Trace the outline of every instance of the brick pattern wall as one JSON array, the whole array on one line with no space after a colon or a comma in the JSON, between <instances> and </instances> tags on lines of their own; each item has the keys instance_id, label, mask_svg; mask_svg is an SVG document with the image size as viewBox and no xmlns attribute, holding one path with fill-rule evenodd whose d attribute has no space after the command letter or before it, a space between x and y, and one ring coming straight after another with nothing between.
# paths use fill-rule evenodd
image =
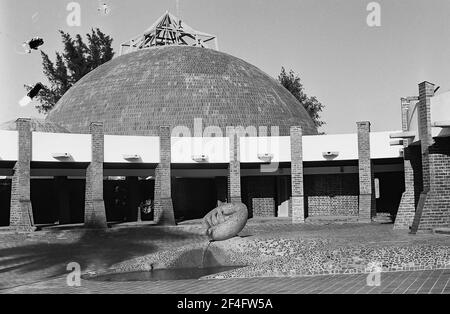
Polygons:
<instances>
[{"instance_id":1,"label":"brick pattern wall","mask_svg":"<svg viewBox=\"0 0 450 314\"><path fill-rule=\"evenodd\" d=\"M415 213L415 202L414 179L414 171L412 166L411 161L405 158L404 163L405 185L405 192L403 193L395 221L394 225L394 229L409 229L413 221ZM406 151L407 149L405 147L405 155L407 154Z\"/></svg>"},{"instance_id":2,"label":"brick pattern wall","mask_svg":"<svg viewBox=\"0 0 450 314\"><path fill-rule=\"evenodd\" d=\"M411 232L415 233L418 231L423 211L426 206L429 191L431 187L430 182L431 177L430 170L430 164L429 147L433 142L431 131L431 102L430 98L434 95L434 84L427 82L423 82L419 84L418 122L419 134L421 145L422 177L422 189L411 228ZM427 203L431 203L429 199Z\"/></svg>"},{"instance_id":3,"label":"brick pattern wall","mask_svg":"<svg viewBox=\"0 0 450 314\"><path fill-rule=\"evenodd\" d=\"M358 159L359 172L359 222L370 222L373 215L376 214L374 206L375 200L373 190L374 190L373 177L374 177L372 163L370 156L370 121L357 122L358 134L358 150L359 160Z\"/></svg>"},{"instance_id":4,"label":"brick pattern wall","mask_svg":"<svg viewBox=\"0 0 450 314\"><path fill-rule=\"evenodd\" d=\"M94 122L90 124L92 159L86 171L85 203L85 216L84 223L86 227L93 228L107 228L106 218L106 214L103 196L103 173L104 151L104 142L103 123L99 122Z\"/></svg>"},{"instance_id":5,"label":"brick pattern wall","mask_svg":"<svg viewBox=\"0 0 450 314\"><path fill-rule=\"evenodd\" d=\"M304 198L303 173L303 163L302 140L302 128L299 126L292 126L290 129L291 155L291 172L292 206L292 223L302 223L305 221Z\"/></svg>"},{"instance_id":6,"label":"brick pattern wall","mask_svg":"<svg viewBox=\"0 0 450 314\"><path fill-rule=\"evenodd\" d=\"M166 126L161 126L159 130L160 142L160 162L156 168L155 172L154 213L155 211L154 220L157 224L164 225L175 225L175 218L171 192L171 136L170 127Z\"/></svg>"},{"instance_id":7,"label":"brick pattern wall","mask_svg":"<svg viewBox=\"0 0 450 314\"><path fill-rule=\"evenodd\" d=\"M358 175L354 174L331 174L329 175L309 175L305 177L305 194L308 217L323 216L358 216L358 194L359 188Z\"/></svg>"},{"instance_id":8,"label":"brick pattern wall","mask_svg":"<svg viewBox=\"0 0 450 314\"><path fill-rule=\"evenodd\" d=\"M253 217L274 217L275 215L275 202L274 198L252 198Z\"/></svg>"},{"instance_id":9,"label":"brick pattern wall","mask_svg":"<svg viewBox=\"0 0 450 314\"><path fill-rule=\"evenodd\" d=\"M270 216L275 218L275 203L277 200L277 196L276 177L272 176L250 176L242 178L242 185L244 198L243 200L244 204L246 204L249 211L249 217L254 217L261 216L260 210L261 206L259 209L252 207L255 203L254 200L257 199L263 200L266 199L272 199L274 202L273 207L271 204Z\"/></svg>"},{"instance_id":10,"label":"brick pattern wall","mask_svg":"<svg viewBox=\"0 0 450 314\"><path fill-rule=\"evenodd\" d=\"M411 226L415 215L415 197L414 172L413 165L411 160L414 158L412 150L408 148L409 144L409 140L404 140L404 165L405 187L405 191L402 196L395 221L394 225L394 229L404 229L408 230ZM402 130L405 132L409 130L408 116L408 112L417 102L416 98L409 97L409 98L401 98L402 120Z\"/></svg>"},{"instance_id":11,"label":"brick pattern wall","mask_svg":"<svg viewBox=\"0 0 450 314\"><path fill-rule=\"evenodd\" d=\"M427 230L438 227L450 227L450 138L436 138L434 144L430 146L428 155L430 178L429 188L428 192L422 192L411 229L414 234L419 230Z\"/></svg>"},{"instance_id":12,"label":"brick pattern wall","mask_svg":"<svg viewBox=\"0 0 450 314\"><path fill-rule=\"evenodd\" d=\"M34 222L31 202L30 197L30 166L32 150L32 139L31 124L29 119L18 119L16 122L17 129L19 134L18 139L19 150L18 155L18 159L14 167L14 174L12 178L10 215L10 227L14 230L20 232L27 232L35 230L33 226Z\"/></svg>"},{"instance_id":13,"label":"brick pattern wall","mask_svg":"<svg viewBox=\"0 0 450 314\"><path fill-rule=\"evenodd\" d=\"M422 167L423 171L423 192L427 193L430 189L430 167L429 152L428 147L433 144L433 140L431 130L431 98L434 94L434 84L427 82L423 82L419 84L419 93L418 116L419 121L418 125L419 129L419 135L421 142Z\"/></svg>"},{"instance_id":14,"label":"brick pattern wall","mask_svg":"<svg viewBox=\"0 0 450 314\"><path fill-rule=\"evenodd\" d=\"M235 134L234 132L226 132L229 136L230 142L230 161L228 171L229 169L228 180L228 202L232 202L232 203L236 202L240 203L242 201L241 196L241 186L240 163L239 157L240 155L240 147L239 134Z\"/></svg>"},{"instance_id":15,"label":"brick pattern wall","mask_svg":"<svg viewBox=\"0 0 450 314\"><path fill-rule=\"evenodd\" d=\"M431 98L434 94L434 84L427 82L423 82L419 84L419 132L421 140L421 150L423 185L423 190L420 197L411 229L411 233L415 233L419 230L428 230L437 227L446 226L450 226L450 140L447 138L437 138L433 140L431 132Z\"/></svg>"}]
</instances>

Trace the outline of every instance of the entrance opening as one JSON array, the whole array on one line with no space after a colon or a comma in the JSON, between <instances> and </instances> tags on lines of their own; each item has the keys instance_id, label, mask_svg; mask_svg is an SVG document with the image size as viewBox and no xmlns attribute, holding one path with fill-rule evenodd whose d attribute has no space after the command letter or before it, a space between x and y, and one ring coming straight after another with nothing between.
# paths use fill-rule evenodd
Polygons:
<instances>
[{"instance_id":1,"label":"entrance opening","mask_svg":"<svg viewBox=\"0 0 450 314\"><path fill-rule=\"evenodd\" d=\"M153 215L154 185L154 180L148 180L135 177L126 177L121 178L104 180L104 198L107 222L133 222L138 220L138 214L141 210L141 220L146 221L153 221ZM145 206L145 210L141 209Z\"/></svg>"},{"instance_id":2,"label":"entrance opening","mask_svg":"<svg viewBox=\"0 0 450 314\"><path fill-rule=\"evenodd\" d=\"M59 224L70 224L83 223L84 219L85 179L69 179L66 177L56 177L43 179L31 178L31 189L30 193L33 211L34 224L38 225Z\"/></svg>"},{"instance_id":3,"label":"entrance opening","mask_svg":"<svg viewBox=\"0 0 450 314\"><path fill-rule=\"evenodd\" d=\"M10 212L11 190L11 180L6 179L2 179L1 181L0 179L0 227L9 226Z\"/></svg>"},{"instance_id":4,"label":"entrance opening","mask_svg":"<svg viewBox=\"0 0 450 314\"><path fill-rule=\"evenodd\" d=\"M172 178L172 197L175 215L175 218L179 221L189 220L203 218L206 214L217 206L217 200L225 201L226 189L226 178ZM221 188L223 182L225 183L225 187Z\"/></svg>"},{"instance_id":5,"label":"entrance opening","mask_svg":"<svg viewBox=\"0 0 450 314\"><path fill-rule=\"evenodd\" d=\"M376 199L376 203L377 213L389 213L394 220L394 222L400 204L402 195L405 189L404 184L404 174L400 172L386 172L384 173L377 173L375 177L379 180L379 193L377 193L379 197Z\"/></svg>"},{"instance_id":6,"label":"entrance opening","mask_svg":"<svg viewBox=\"0 0 450 314\"><path fill-rule=\"evenodd\" d=\"M53 224L58 221L59 217L58 208L58 192L59 192L53 179L31 179L31 191L30 191L32 206L34 222L36 225L49 224Z\"/></svg>"}]
</instances>

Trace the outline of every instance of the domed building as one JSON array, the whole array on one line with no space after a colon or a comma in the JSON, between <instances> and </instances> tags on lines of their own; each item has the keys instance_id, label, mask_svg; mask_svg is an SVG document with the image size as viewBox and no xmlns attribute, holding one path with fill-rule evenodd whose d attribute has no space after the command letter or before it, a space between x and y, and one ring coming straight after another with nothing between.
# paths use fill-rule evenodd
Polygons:
<instances>
[{"instance_id":1,"label":"domed building","mask_svg":"<svg viewBox=\"0 0 450 314\"><path fill-rule=\"evenodd\" d=\"M398 147L390 145L389 132L371 133L369 121L357 122L357 133L319 136L313 121L303 106L278 81L247 62L218 50L217 37L193 29L168 12L142 34L121 44L121 55L91 71L68 90L44 120L18 119L16 123L5 123L0 129L17 130L0 132L0 139L7 143L0 148L0 176L7 178L0 181L0 225L32 225L80 223L106 226L106 222L153 220L164 223L201 218L221 202L242 202L248 207L250 217L290 217L296 222L323 217L371 221L377 208L396 214L405 187L403 161ZM244 130L249 136L233 143L226 137L228 128ZM214 139L203 133L207 126L214 130ZM182 143L183 151L178 151L174 142ZM199 121L202 133L207 139L199 139ZM260 131L270 129L270 139ZM191 133L180 138L180 129ZM214 150L205 151L210 142ZM216 50L208 47L214 41ZM20 188L19 182L28 184Z\"/></svg>"},{"instance_id":2,"label":"domed building","mask_svg":"<svg viewBox=\"0 0 450 314\"><path fill-rule=\"evenodd\" d=\"M206 42L214 36L196 31L187 25L182 23L183 33L179 36L181 21L167 12L142 37L129 42L127 52L100 66L78 81L60 100L45 120L62 126L73 133L89 133L90 122L103 122L104 133L111 135L146 136L158 136L160 126L187 127L192 137L196 131L194 124L201 120L202 133L206 127L219 127L225 137L227 127L253 127L253 131L265 126L271 133L273 127L278 128L277 134L272 135L289 136L291 126L301 126L304 135L316 135L317 130L310 116L296 98L276 80L249 63L223 52L207 47ZM216 166L215 174L200 174L202 170L182 169L174 170L172 174L172 196L176 216L181 219L199 218L215 206L218 200L227 201L227 179L226 170ZM243 178L243 186L248 190L244 200L249 206L255 196L251 185L263 184L270 195L275 192L277 183L274 178ZM128 190L127 186L117 187L121 182L106 181L105 186L105 200L114 198L114 189ZM173 35L158 34L158 29L174 29ZM191 45L186 41L197 38ZM179 38L169 43L168 38Z\"/></svg>"},{"instance_id":3,"label":"domed building","mask_svg":"<svg viewBox=\"0 0 450 314\"><path fill-rule=\"evenodd\" d=\"M46 120L63 126L72 132L87 133L90 122L99 121L104 123L105 134L126 135L157 135L158 126L185 126L193 131L194 119L202 119L203 126L218 126L225 132L226 126L268 126L278 126L280 135L288 135L290 125L301 125L305 134L318 134L313 122L303 107L290 92L275 80L256 67L240 59L219 51L200 47L167 45L150 49L144 49L120 56L92 71L75 84L61 99L48 116Z\"/></svg>"}]
</instances>

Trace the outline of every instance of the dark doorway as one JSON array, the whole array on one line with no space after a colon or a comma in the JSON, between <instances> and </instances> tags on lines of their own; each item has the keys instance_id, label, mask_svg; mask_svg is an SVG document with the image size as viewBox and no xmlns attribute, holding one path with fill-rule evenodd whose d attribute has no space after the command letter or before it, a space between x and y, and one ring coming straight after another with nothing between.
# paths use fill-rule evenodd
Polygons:
<instances>
[{"instance_id":1,"label":"dark doorway","mask_svg":"<svg viewBox=\"0 0 450 314\"><path fill-rule=\"evenodd\" d=\"M11 180L0 180L0 225L1 227L5 226L9 226L10 209L11 193Z\"/></svg>"},{"instance_id":2,"label":"dark doorway","mask_svg":"<svg viewBox=\"0 0 450 314\"><path fill-rule=\"evenodd\" d=\"M84 223L84 216L85 194L85 179L69 179L68 182L69 197L70 211L70 223Z\"/></svg>"},{"instance_id":3,"label":"dark doorway","mask_svg":"<svg viewBox=\"0 0 450 314\"><path fill-rule=\"evenodd\" d=\"M400 172L388 172L384 173L376 173L375 178L379 180L379 198L376 199L376 204L377 212L382 213L390 213L394 219L396 216L401 199L403 193L405 189L404 184L404 174Z\"/></svg>"},{"instance_id":4,"label":"dark doorway","mask_svg":"<svg viewBox=\"0 0 450 314\"><path fill-rule=\"evenodd\" d=\"M59 216L58 209L59 207L57 198L58 194L53 178L51 179L31 179L31 198L34 222L36 225L43 224L53 224L57 221Z\"/></svg>"},{"instance_id":5,"label":"dark doorway","mask_svg":"<svg viewBox=\"0 0 450 314\"><path fill-rule=\"evenodd\" d=\"M175 214L175 218L179 221L202 218L210 211L216 207L217 203L217 197L216 180L213 178L177 178L172 180L172 197Z\"/></svg>"},{"instance_id":6,"label":"dark doorway","mask_svg":"<svg viewBox=\"0 0 450 314\"><path fill-rule=\"evenodd\" d=\"M124 221L129 222L137 221L138 217L138 212L141 204L145 202L153 203L154 197L154 180L141 180L137 177L128 177L124 180L104 180L104 199L107 221L110 222L120 222ZM149 221L153 220L153 211L141 212L141 220L145 221Z\"/></svg>"}]
</instances>

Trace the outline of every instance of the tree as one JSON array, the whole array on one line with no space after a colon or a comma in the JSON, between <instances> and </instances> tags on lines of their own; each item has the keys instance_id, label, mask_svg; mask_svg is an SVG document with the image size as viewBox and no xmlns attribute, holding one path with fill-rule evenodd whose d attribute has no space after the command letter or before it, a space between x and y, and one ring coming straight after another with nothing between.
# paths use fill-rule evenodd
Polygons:
<instances>
[{"instance_id":1,"label":"tree","mask_svg":"<svg viewBox=\"0 0 450 314\"><path fill-rule=\"evenodd\" d=\"M306 110L312 119L316 127L320 127L326 123L321 121L320 112L322 112L324 105L319 102L316 97L312 96L312 97L307 96L305 92L299 76L291 70L287 74L284 67L282 67L280 75L278 77L279 82L295 97Z\"/></svg>"},{"instance_id":2,"label":"tree","mask_svg":"<svg viewBox=\"0 0 450 314\"><path fill-rule=\"evenodd\" d=\"M54 64L45 52L41 51L43 72L50 84L48 87L46 84L36 97L40 104L36 106L40 113L48 113L55 105L68 89L72 86L85 75L102 64L112 59L114 55L112 45L113 39L103 33L98 29L91 29L91 34L86 34L87 40L87 45L78 33L73 39L70 34L60 31L64 48L63 52L56 52L56 62ZM28 92L32 86L24 85Z\"/></svg>"}]
</instances>

